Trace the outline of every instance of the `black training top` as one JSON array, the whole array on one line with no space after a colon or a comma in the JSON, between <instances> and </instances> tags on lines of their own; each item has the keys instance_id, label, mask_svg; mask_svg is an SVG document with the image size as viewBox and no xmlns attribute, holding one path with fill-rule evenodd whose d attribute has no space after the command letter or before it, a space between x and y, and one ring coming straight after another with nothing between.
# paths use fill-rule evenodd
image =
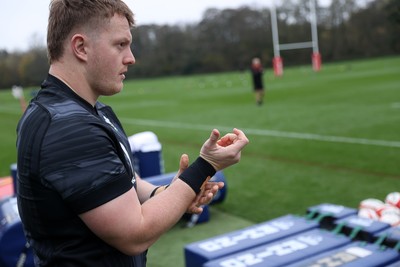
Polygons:
<instances>
[{"instance_id":1,"label":"black training top","mask_svg":"<svg viewBox=\"0 0 400 267\"><path fill-rule=\"evenodd\" d=\"M263 87L263 82L262 78L263 72L262 68L251 68L253 83L253 89L256 90L263 90L264 86Z\"/></svg>"},{"instance_id":2,"label":"black training top","mask_svg":"<svg viewBox=\"0 0 400 267\"><path fill-rule=\"evenodd\" d=\"M113 199L130 190L136 183L132 165L132 157L128 140L118 119L110 107L98 102L94 107L74 93L68 86L54 76L49 75L38 94L30 103L17 127L18 173L17 195L19 212L27 238L35 252L35 261L37 266L130 266L141 267L146 265L146 253L133 257L127 256L104 242L91 232L77 215L97 207Z\"/></svg>"}]
</instances>

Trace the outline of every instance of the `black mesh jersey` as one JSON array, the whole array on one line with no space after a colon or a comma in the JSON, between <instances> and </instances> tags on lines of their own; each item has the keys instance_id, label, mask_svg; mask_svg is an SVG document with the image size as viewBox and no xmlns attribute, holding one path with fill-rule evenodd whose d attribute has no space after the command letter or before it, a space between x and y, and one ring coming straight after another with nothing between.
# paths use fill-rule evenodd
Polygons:
<instances>
[{"instance_id":1,"label":"black mesh jersey","mask_svg":"<svg viewBox=\"0 0 400 267\"><path fill-rule=\"evenodd\" d=\"M17 192L19 212L27 238L34 250L36 266L136 266L145 266L145 254L133 257L127 256L110 246L94 235L80 219L77 215L102 205L130 190L136 183L131 161L132 157L128 140L120 123L111 108L99 102L94 107L81 98L56 77L49 75L38 94L30 103L17 127L18 175Z\"/></svg>"}]
</instances>

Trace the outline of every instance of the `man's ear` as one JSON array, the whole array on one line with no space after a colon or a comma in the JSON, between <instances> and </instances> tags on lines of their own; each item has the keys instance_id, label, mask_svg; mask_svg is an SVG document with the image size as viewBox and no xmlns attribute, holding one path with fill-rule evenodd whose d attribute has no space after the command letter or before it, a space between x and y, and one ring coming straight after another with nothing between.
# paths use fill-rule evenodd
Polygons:
<instances>
[{"instance_id":1,"label":"man's ear","mask_svg":"<svg viewBox=\"0 0 400 267\"><path fill-rule=\"evenodd\" d=\"M85 36L81 34L76 34L72 36L71 41L71 48L74 55L80 60L85 61L87 60L86 41L87 41Z\"/></svg>"}]
</instances>

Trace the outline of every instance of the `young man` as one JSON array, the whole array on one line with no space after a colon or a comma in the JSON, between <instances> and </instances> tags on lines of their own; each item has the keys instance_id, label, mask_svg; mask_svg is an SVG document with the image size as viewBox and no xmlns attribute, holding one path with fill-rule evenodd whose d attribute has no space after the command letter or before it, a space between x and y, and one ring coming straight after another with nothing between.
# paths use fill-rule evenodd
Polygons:
<instances>
[{"instance_id":1,"label":"young man","mask_svg":"<svg viewBox=\"0 0 400 267\"><path fill-rule=\"evenodd\" d=\"M132 40L131 28L134 24L132 11L120 0L51 0L48 30L48 52L50 65L49 74L36 97L32 100L17 127L18 173L18 205L26 236L35 253L35 265L40 266L146 266L146 250L180 219L185 212L202 213L201 205L209 203L223 184L208 182L207 177L213 176L215 172L239 162L242 148L247 145L248 140L244 133L237 129L221 138L215 128L200 150L200 156L189 166L188 155L182 155L178 174L169 186L156 187L141 179L133 171L129 142L119 121L110 107L98 102L99 95L109 96L121 91L128 66L136 62L130 48Z\"/></svg>"}]
</instances>

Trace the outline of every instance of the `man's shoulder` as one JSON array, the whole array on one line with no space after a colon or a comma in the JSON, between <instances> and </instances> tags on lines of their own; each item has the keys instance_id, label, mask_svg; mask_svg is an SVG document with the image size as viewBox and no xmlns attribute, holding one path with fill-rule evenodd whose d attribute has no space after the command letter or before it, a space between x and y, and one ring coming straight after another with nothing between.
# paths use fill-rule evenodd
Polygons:
<instances>
[{"instance_id":1,"label":"man's shoulder","mask_svg":"<svg viewBox=\"0 0 400 267\"><path fill-rule=\"evenodd\" d=\"M93 113L93 108L90 104L85 101L74 92L63 82L54 76L50 75L46 79L42 84L42 88L35 97L32 102L40 106L48 112L53 115L57 114L69 116L72 113Z\"/></svg>"}]
</instances>

